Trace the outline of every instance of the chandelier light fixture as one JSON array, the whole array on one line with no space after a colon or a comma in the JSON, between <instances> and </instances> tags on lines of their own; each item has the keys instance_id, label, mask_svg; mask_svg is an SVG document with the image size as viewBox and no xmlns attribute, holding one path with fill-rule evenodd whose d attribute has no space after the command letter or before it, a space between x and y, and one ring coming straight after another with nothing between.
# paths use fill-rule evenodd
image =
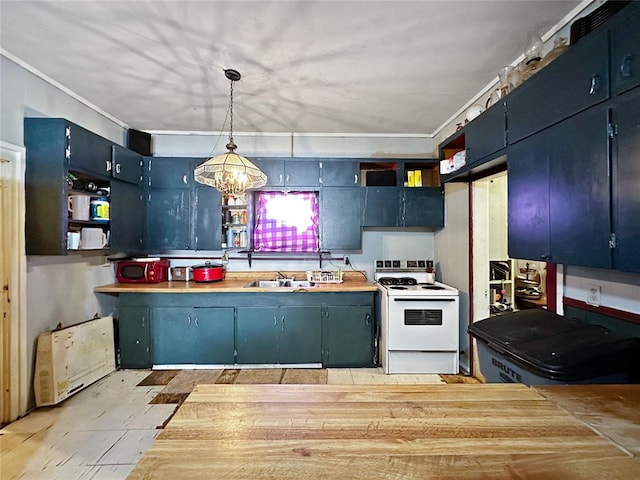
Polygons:
<instances>
[{"instance_id":1,"label":"chandelier light fixture","mask_svg":"<svg viewBox=\"0 0 640 480\"><path fill-rule=\"evenodd\" d=\"M233 134L233 94L234 82L240 80L241 76L237 70L231 69L225 69L225 75L230 81L230 126L229 141L226 146L228 152L208 159L194 170L195 180L200 183L214 187L223 194L239 195L247 190L259 188L266 184L267 177L260 169L249 160L235 153L237 146L234 141Z\"/></svg>"}]
</instances>

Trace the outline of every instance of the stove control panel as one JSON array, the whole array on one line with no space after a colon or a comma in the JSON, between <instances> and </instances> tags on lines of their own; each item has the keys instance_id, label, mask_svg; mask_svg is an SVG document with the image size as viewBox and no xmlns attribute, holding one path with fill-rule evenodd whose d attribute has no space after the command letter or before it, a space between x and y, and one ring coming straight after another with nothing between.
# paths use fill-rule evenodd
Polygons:
<instances>
[{"instance_id":1,"label":"stove control panel","mask_svg":"<svg viewBox=\"0 0 640 480\"><path fill-rule=\"evenodd\" d=\"M425 260L419 259L413 260L403 260L385 259L383 260L375 260L374 265L376 271L393 271L416 270L425 271L428 269L433 269L434 265L434 260Z\"/></svg>"}]
</instances>

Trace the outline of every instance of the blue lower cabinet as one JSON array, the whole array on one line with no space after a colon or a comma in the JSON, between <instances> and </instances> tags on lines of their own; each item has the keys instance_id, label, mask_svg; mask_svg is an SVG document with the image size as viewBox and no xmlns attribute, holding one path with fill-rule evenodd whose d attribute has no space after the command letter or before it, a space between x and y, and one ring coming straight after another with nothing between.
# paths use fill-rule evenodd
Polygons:
<instances>
[{"instance_id":1,"label":"blue lower cabinet","mask_svg":"<svg viewBox=\"0 0 640 480\"><path fill-rule=\"evenodd\" d=\"M322 364L326 366L345 366L362 367L375 365L375 324L373 310L374 292L324 293L301 293L288 294L256 293L168 294L126 293L120 295L118 309L120 366L124 368L148 368L154 365L289 364Z\"/></svg>"},{"instance_id":2,"label":"blue lower cabinet","mask_svg":"<svg viewBox=\"0 0 640 480\"><path fill-rule=\"evenodd\" d=\"M118 340L119 364L120 368L150 368L152 365L150 346L150 321L149 308L145 306L123 306L119 308L117 325L118 327Z\"/></svg>"},{"instance_id":3,"label":"blue lower cabinet","mask_svg":"<svg viewBox=\"0 0 640 480\"><path fill-rule=\"evenodd\" d=\"M326 306L324 311L322 339L322 362L324 367L368 367L375 365L375 324L372 306Z\"/></svg>"},{"instance_id":4,"label":"blue lower cabinet","mask_svg":"<svg viewBox=\"0 0 640 480\"><path fill-rule=\"evenodd\" d=\"M234 363L234 311L233 307L208 308L174 307L152 308L153 336L153 363L157 365L178 364L227 364Z\"/></svg>"},{"instance_id":5,"label":"blue lower cabinet","mask_svg":"<svg viewBox=\"0 0 640 480\"><path fill-rule=\"evenodd\" d=\"M306 363L321 363L321 328L322 324L321 307L317 306L289 306L280 308L282 325L278 341L279 351L279 363L287 364Z\"/></svg>"},{"instance_id":6,"label":"blue lower cabinet","mask_svg":"<svg viewBox=\"0 0 640 480\"><path fill-rule=\"evenodd\" d=\"M236 340L237 362L241 364L266 363L278 363L278 336L280 328L279 311L278 307L237 307Z\"/></svg>"},{"instance_id":7,"label":"blue lower cabinet","mask_svg":"<svg viewBox=\"0 0 640 480\"><path fill-rule=\"evenodd\" d=\"M238 364L276 364L321 363L321 306L284 306L282 307L237 307L236 340L237 360Z\"/></svg>"}]
</instances>

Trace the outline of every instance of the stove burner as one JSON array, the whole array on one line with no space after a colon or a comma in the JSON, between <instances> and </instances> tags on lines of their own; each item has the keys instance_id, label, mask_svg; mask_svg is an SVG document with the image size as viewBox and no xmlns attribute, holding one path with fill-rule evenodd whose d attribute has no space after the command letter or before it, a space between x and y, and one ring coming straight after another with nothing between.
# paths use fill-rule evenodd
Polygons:
<instances>
[{"instance_id":1,"label":"stove burner","mask_svg":"<svg viewBox=\"0 0 640 480\"><path fill-rule=\"evenodd\" d=\"M420 284L422 285L422 289L431 290L444 290L444 287L439 286L435 285L425 284Z\"/></svg>"}]
</instances>

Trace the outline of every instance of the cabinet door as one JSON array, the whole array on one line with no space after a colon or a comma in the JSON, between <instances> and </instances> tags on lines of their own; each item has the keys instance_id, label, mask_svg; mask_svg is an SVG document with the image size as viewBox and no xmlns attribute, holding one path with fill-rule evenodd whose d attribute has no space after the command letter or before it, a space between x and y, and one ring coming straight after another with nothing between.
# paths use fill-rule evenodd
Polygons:
<instances>
[{"instance_id":1,"label":"cabinet door","mask_svg":"<svg viewBox=\"0 0 640 480\"><path fill-rule=\"evenodd\" d=\"M280 308L279 314L282 323L278 341L278 347L279 353L278 357L279 363L286 364L309 363L321 363L321 328L322 324L321 307L317 306L289 306Z\"/></svg>"},{"instance_id":2,"label":"cabinet door","mask_svg":"<svg viewBox=\"0 0 640 480\"><path fill-rule=\"evenodd\" d=\"M550 256L549 233L549 141L547 132L542 132L532 137L528 138L509 148L507 160L508 168L508 255L512 258L555 261Z\"/></svg>"},{"instance_id":3,"label":"cabinet door","mask_svg":"<svg viewBox=\"0 0 640 480\"><path fill-rule=\"evenodd\" d=\"M110 178L112 167L112 147L113 143L106 139L83 128L69 122L70 135L69 144L70 157L69 155L70 168L76 170L80 170L97 176L101 178Z\"/></svg>"},{"instance_id":4,"label":"cabinet door","mask_svg":"<svg viewBox=\"0 0 640 480\"><path fill-rule=\"evenodd\" d=\"M321 191L320 221L321 227L321 249L326 250L359 250L362 246L360 220L362 212L362 195L363 189L359 187L324 187Z\"/></svg>"},{"instance_id":5,"label":"cabinet door","mask_svg":"<svg viewBox=\"0 0 640 480\"><path fill-rule=\"evenodd\" d=\"M173 157L153 157L146 159L146 169L145 173L148 177L146 184L153 188L182 188L189 189L194 183L193 171L197 162L194 158Z\"/></svg>"},{"instance_id":6,"label":"cabinet door","mask_svg":"<svg viewBox=\"0 0 640 480\"><path fill-rule=\"evenodd\" d=\"M266 174L267 180L265 187L279 187L285 185L284 164L284 160L276 158L258 158L250 160L259 167L262 172Z\"/></svg>"},{"instance_id":7,"label":"cabinet door","mask_svg":"<svg viewBox=\"0 0 640 480\"><path fill-rule=\"evenodd\" d=\"M364 187L362 214L362 221L361 225L364 227L394 227L398 226L399 212L399 193L398 188L394 187Z\"/></svg>"},{"instance_id":8,"label":"cabinet door","mask_svg":"<svg viewBox=\"0 0 640 480\"><path fill-rule=\"evenodd\" d=\"M554 263L592 267L611 268L611 254L609 243L611 229L610 210L610 190L607 129L608 122L607 110L603 104L564 121L550 129L549 148L549 184L550 250Z\"/></svg>"},{"instance_id":9,"label":"cabinet door","mask_svg":"<svg viewBox=\"0 0 640 480\"><path fill-rule=\"evenodd\" d=\"M323 320L323 367L368 367L374 365L374 332L375 332L372 307L368 306L327 306L325 316Z\"/></svg>"},{"instance_id":10,"label":"cabinet door","mask_svg":"<svg viewBox=\"0 0 640 480\"><path fill-rule=\"evenodd\" d=\"M517 88L505 98L507 109L508 143L513 144L521 139L609 98L608 45L607 31L584 39ZM543 102L545 108L540 108Z\"/></svg>"},{"instance_id":11,"label":"cabinet door","mask_svg":"<svg viewBox=\"0 0 640 480\"><path fill-rule=\"evenodd\" d=\"M135 152L116 144L112 145L112 176L116 179L136 184L142 184L142 170L143 156Z\"/></svg>"},{"instance_id":12,"label":"cabinet door","mask_svg":"<svg viewBox=\"0 0 640 480\"><path fill-rule=\"evenodd\" d=\"M611 68L614 92L618 94L622 93L640 85L640 10L635 10L637 11L613 29L612 34L612 45Z\"/></svg>"},{"instance_id":13,"label":"cabinet door","mask_svg":"<svg viewBox=\"0 0 640 480\"><path fill-rule=\"evenodd\" d=\"M195 336L195 343L193 351L193 361L190 363L201 364L231 364L235 362L234 323L234 307L223 307L219 308L193 308L193 322L192 326Z\"/></svg>"},{"instance_id":14,"label":"cabinet door","mask_svg":"<svg viewBox=\"0 0 640 480\"><path fill-rule=\"evenodd\" d=\"M222 199L221 193L214 188L207 186L199 186L195 188L195 231L194 248L198 250L219 250L221 247L222 225L222 215L221 211Z\"/></svg>"},{"instance_id":15,"label":"cabinet door","mask_svg":"<svg viewBox=\"0 0 640 480\"><path fill-rule=\"evenodd\" d=\"M500 102L492 106L476 118L465 127L466 163L471 165L506 146L506 119L505 106L503 102Z\"/></svg>"},{"instance_id":16,"label":"cabinet door","mask_svg":"<svg viewBox=\"0 0 640 480\"><path fill-rule=\"evenodd\" d=\"M343 160L339 160L324 160L321 162L321 182L324 187L347 186L359 186L360 182L359 173L360 173L359 161Z\"/></svg>"},{"instance_id":17,"label":"cabinet door","mask_svg":"<svg viewBox=\"0 0 640 480\"><path fill-rule=\"evenodd\" d=\"M320 185L320 171L319 162L306 160L297 159L295 160L285 160L285 186L290 187L316 187Z\"/></svg>"},{"instance_id":18,"label":"cabinet door","mask_svg":"<svg viewBox=\"0 0 640 480\"><path fill-rule=\"evenodd\" d=\"M278 344L279 332L282 325L278 307L237 307L236 338L237 363L242 364L278 363Z\"/></svg>"},{"instance_id":19,"label":"cabinet door","mask_svg":"<svg viewBox=\"0 0 640 480\"><path fill-rule=\"evenodd\" d=\"M616 247L614 251L614 265L617 269L634 272L640 272L640 224L638 220L640 216L640 161L638 157L640 150L640 89L636 89L627 96L622 98L614 110L618 131L615 143L616 148L613 166L613 222L616 239Z\"/></svg>"},{"instance_id":20,"label":"cabinet door","mask_svg":"<svg viewBox=\"0 0 640 480\"><path fill-rule=\"evenodd\" d=\"M152 316L153 354L153 363L157 365L170 364L187 364L194 363L197 334L194 317L191 307L167 307L165 308L153 308L151 312Z\"/></svg>"},{"instance_id":21,"label":"cabinet door","mask_svg":"<svg viewBox=\"0 0 640 480\"><path fill-rule=\"evenodd\" d=\"M439 187L417 187L401 189L402 195L400 218L399 223L404 227L421 227L440 228L444 227L444 191Z\"/></svg>"},{"instance_id":22,"label":"cabinet door","mask_svg":"<svg viewBox=\"0 0 640 480\"><path fill-rule=\"evenodd\" d=\"M143 200L143 190L141 185L120 181L114 179L111 183L110 212L110 248L112 252L120 252L132 254L143 252L143 247L145 202Z\"/></svg>"},{"instance_id":23,"label":"cabinet door","mask_svg":"<svg viewBox=\"0 0 640 480\"><path fill-rule=\"evenodd\" d=\"M160 252L168 250L182 250L191 248L191 194L190 189L176 188L155 188L150 191L147 204L147 218L146 223L147 227L144 242L146 251L153 252Z\"/></svg>"},{"instance_id":24,"label":"cabinet door","mask_svg":"<svg viewBox=\"0 0 640 480\"><path fill-rule=\"evenodd\" d=\"M119 309L118 326L118 331L120 362L120 368L149 368L152 366L150 346L150 325L149 308L140 306L124 306Z\"/></svg>"}]
</instances>

